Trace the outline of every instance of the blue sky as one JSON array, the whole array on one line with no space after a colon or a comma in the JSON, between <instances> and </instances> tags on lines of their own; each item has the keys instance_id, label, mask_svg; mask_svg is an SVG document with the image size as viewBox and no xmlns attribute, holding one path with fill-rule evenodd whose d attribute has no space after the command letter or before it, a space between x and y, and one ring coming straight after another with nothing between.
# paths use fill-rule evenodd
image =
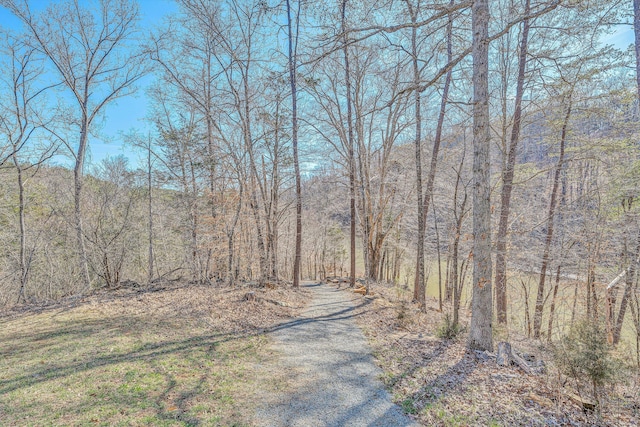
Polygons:
<instances>
[{"instance_id":1,"label":"blue sky","mask_svg":"<svg viewBox=\"0 0 640 427\"><path fill-rule=\"evenodd\" d=\"M137 154L133 154L122 141L122 134L134 129L146 132L148 128L145 124L148 103L145 94L145 90L152 82L154 76L146 76L137 83L138 89L134 95L121 98L107 106L104 114L105 118L104 122L100 124L99 134L105 137L101 139L92 138L89 144L89 152L88 163L97 163L105 158L125 154L134 166L137 162ZM148 32L163 21L165 17L178 10L175 2L171 0L138 0L141 17L140 25L144 32ZM0 7L0 25L6 28L19 30L23 25L7 10ZM34 0L31 5L37 10L45 8L52 0ZM62 156L56 159L57 163L65 164L71 162Z\"/></svg>"},{"instance_id":2,"label":"blue sky","mask_svg":"<svg viewBox=\"0 0 640 427\"><path fill-rule=\"evenodd\" d=\"M144 123L148 108L148 104L145 94L145 90L152 82L154 76L148 76L139 81L137 92L133 95L122 98L109 105L105 111L105 119L98 133L104 137L100 139L94 137L90 142L88 163L98 163L104 158L122 154L126 155L134 166L138 163L138 154L132 153L122 140L122 135L134 129L144 133L150 128ZM141 19L140 25L145 33L158 25L169 15L177 11L177 5L171 0L139 0ZM633 30L631 26L621 26L614 33L603 38L603 43L612 44L619 49L626 49L633 41ZM0 7L0 22L2 26L10 28L20 28L21 24L6 10ZM52 0L35 0L31 3L37 9L46 7ZM57 161L61 163L70 163L62 157Z\"/></svg>"},{"instance_id":3,"label":"blue sky","mask_svg":"<svg viewBox=\"0 0 640 427\"><path fill-rule=\"evenodd\" d=\"M620 25L614 33L603 38L603 43L607 44L611 44L620 49L625 49L634 42L634 36L633 29L631 25Z\"/></svg>"},{"instance_id":4,"label":"blue sky","mask_svg":"<svg viewBox=\"0 0 640 427\"><path fill-rule=\"evenodd\" d=\"M104 134L110 142L95 140L91 142L91 160L94 164L106 157L124 154L135 164L137 159L137 155L131 155L129 150L122 142L122 134L134 129L141 131L145 134L148 129L145 119L147 112L148 103L145 94L145 90L153 82L153 76L145 76L137 85L138 89L134 95L119 99L108 107L105 114L105 121L100 132ZM141 16L140 26L146 33L161 24L164 18L178 10L174 0L138 0Z\"/></svg>"}]
</instances>

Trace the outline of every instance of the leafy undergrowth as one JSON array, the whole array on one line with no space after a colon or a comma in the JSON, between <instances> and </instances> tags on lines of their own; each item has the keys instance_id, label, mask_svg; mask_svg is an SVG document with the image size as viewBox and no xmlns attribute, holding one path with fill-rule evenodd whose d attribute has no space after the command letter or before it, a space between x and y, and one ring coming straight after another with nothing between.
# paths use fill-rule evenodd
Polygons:
<instances>
[{"instance_id":1,"label":"leafy undergrowth","mask_svg":"<svg viewBox=\"0 0 640 427\"><path fill-rule=\"evenodd\" d=\"M607 389L608 398L602 401L600 414L586 413L568 395L576 392L573 382L559 375L558 369L553 366L551 352L532 340L511 335L511 343L516 350L530 354L547 365L546 374L527 375L516 367L504 368L496 365L494 354L467 351L465 347L466 333L462 333L454 340L439 339L434 335L446 316L436 310L436 301L429 300L426 312L421 312L416 305L411 303L406 291L376 283L373 289L376 293L368 304L360 304L354 316L370 340L377 362L384 371L383 381L391 392L395 402L422 424L428 426L468 426L472 425L495 426L589 426L593 425L622 426L638 425L640 421L640 390L637 373L627 376L627 382ZM462 312L463 324L468 322L470 313Z\"/></svg>"},{"instance_id":2,"label":"leafy undergrowth","mask_svg":"<svg viewBox=\"0 0 640 427\"><path fill-rule=\"evenodd\" d=\"M70 305L5 314L0 320L0 425L64 425L145 426L246 425L252 417L255 389L277 388L281 380L276 376L261 378L253 374L254 368L263 361L266 339L261 332L290 318L305 303L305 291L252 289L258 297L257 301L243 301L242 297L248 289L225 289L202 286L185 286L146 292L123 291L99 294Z\"/></svg>"}]
</instances>

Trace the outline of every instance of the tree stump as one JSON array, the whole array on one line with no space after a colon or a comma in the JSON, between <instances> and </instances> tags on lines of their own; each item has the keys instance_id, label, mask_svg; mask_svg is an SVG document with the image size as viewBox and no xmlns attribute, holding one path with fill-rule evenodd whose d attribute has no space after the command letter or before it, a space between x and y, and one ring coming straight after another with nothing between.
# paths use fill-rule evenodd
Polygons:
<instances>
[{"instance_id":1,"label":"tree stump","mask_svg":"<svg viewBox=\"0 0 640 427\"><path fill-rule=\"evenodd\" d=\"M257 299L255 292L248 292L244 295L243 300L246 301L256 301Z\"/></svg>"},{"instance_id":2,"label":"tree stump","mask_svg":"<svg viewBox=\"0 0 640 427\"><path fill-rule=\"evenodd\" d=\"M496 360L497 365L501 366L506 367L510 366L512 362L512 351L510 343L506 342L499 342L498 345Z\"/></svg>"},{"instance_id":3,"label":"tree stump","mask_svg":"<svg viewBox=\"0 0 640 427\"><path fill-rule=\"evenodd\" d=\"M511 346L509 342L498 342L498 348L496 358L496 363L500 366L507 367L512 364L516 365L527 374L531 375L533 373L530 367L527 362L514 351Z\"/></svg>"}]
</instances>

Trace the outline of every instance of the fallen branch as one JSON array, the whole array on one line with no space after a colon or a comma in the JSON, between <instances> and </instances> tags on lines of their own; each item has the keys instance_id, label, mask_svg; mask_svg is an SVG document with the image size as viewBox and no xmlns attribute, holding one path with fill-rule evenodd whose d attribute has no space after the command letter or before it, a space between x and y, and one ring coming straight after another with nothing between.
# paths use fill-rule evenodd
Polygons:
<instances>
[{"instance_id":1,"label":"fallen branch","mask_svg":"<svg viewBox=\"0 0 640 427\"><path fill-rule=\"evenodd\" d=\"M567 396L568 396L570 400L579 405L583 410L584 411L593 411L595 410L597 405L596 402L589 400L578 395L572 392L567 392Z\"/></svg>"}]
</instances>

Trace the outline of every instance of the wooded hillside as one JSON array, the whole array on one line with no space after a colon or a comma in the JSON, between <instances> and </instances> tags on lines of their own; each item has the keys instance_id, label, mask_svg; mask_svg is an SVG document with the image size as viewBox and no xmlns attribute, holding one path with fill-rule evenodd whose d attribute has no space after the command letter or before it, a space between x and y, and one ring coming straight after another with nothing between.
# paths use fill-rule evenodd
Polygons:
<instances>
[{"instance_id":1,"label":"wooded hillside","mask_svg":"<svg viewBox=\"0 0 640 427\"><path fill-rule=\"evenodd\" d=\"M322 1L178 0L178 11L152 28L141 28L137 3L127 0L53 2L44 8L29 1L0 0L23 26L2 29L0 108L1 222L0 305L44 303L100 289L148 285L163 280L231 287L240 282L297 286L299 280L343 276L374 290L378 281L412 289L414 301L424 309L426 297L435 298L458 326L460 305L472 305L469 347L492 350L492 323L543 340L557 340L581 319L603 320L611 345L625 340L640 365L640 295L637 290L640 235L638 190L640 182L638 42L624 50L608 45L609 35L634 23L638 40L638 1L500 0L489 1ZM90 144L111 123L108 115L138 91L151 101L146 125L119 138L132 154L89 163Z\"/></svg>"}]
</instances>

